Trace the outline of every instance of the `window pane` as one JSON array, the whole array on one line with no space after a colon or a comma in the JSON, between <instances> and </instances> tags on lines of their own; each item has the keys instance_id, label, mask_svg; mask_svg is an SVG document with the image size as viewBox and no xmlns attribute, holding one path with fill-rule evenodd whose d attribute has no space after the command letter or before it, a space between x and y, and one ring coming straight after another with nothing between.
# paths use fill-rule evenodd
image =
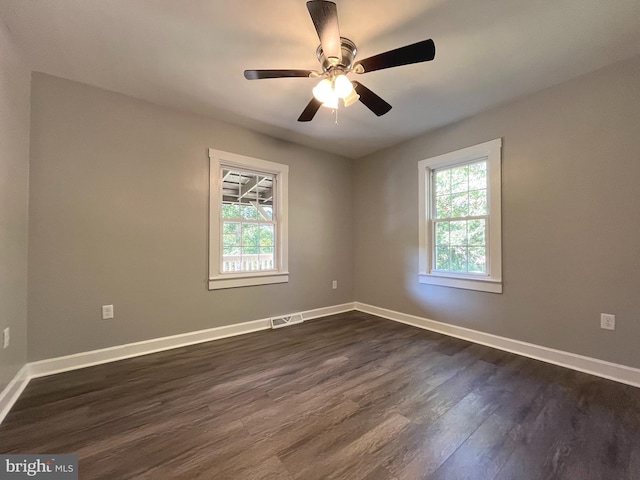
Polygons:
<instances>
[{"instance_id":1,"label":"window pane","mask_svg":"<svg viewBox=\"0 0 640 480\"><path fill-rule=\"evenodd\" d=\"M469 272L480 273L486 273L486 252L485 247L469 247L468 252L469 257L468 260L468 266Z\"/></svg>"},{"instance_id":2,"label":"window pane","mask_svg":"<svg viewBox=\"0 0 640 480\"><path fill-rule=\"evenodd\" d=\"M468 222L468 244L471 246L482 246L486 245L485 234L485 220L473 220Z\"/></svg>"},{"instance_id":3,"label":"window pane","mask_svg":"<svg viewBox=\"0 0 640 480\"><path fill-rule=\"evenodd\" d=\"M223 225L223 246L233 246L240 245L240 224L236 223L224 222Z\"/></svg>"},{"instance_id":4,"label":"window pane","mask_svg":"<svg viewBox=\"0 0 640 480\"><path fill-rule=\"evenodd\" d=\"M261 219L261 215L259 213L257 209L254 205L244 205L242 208L242 216L244 219L251 220L256 220Z\"/></svg>"},{"instance_id":5,"label":"window pane","mask_svg":"<svg viewBox=\"0 0 640 480\"><path fill-rule=\"evenodd\" d=\"M238 196L242 198L245 202L265 201L272 197L274 180L273 176L269 175L263 175L246 172L237 172L240 177L236 187L238 191Z\"/></svg>"},{"instance_id":6,"label":"window pane","mask_svg":"<svg viewBox=\"0 0 640 480\"><path fill-rule=\"evenodd\" d=\"M273 247L275 244L274 225L261 225L259 237L259 242L260 246L265 247Z\"/></svg>"},{"instance_id":7,"label":"window pane","mask_svg":"<svg viewBox=\"0 0 640 480\"><path fill-rule=\"evenodd\" d=\"M487 178L486 161L484 162L476 163L469 166L469 189L472 190L487 189Z\"/></svg>"},{"instance_id":8,"label":"window pane","mask_svg":"<svg viewBox=\"0 0 640 480\"><path fill-rule=\"evenodd\" d=\"M255 188L256 182L255 180L256 176L247 172L240 172L241 178L239 185L239 195L246 199L252 198L248 194Z\"/></svg>"},{"instance_id":9,"label":"window pane","mask_svg":"<svg viewBox=\"0 0 640 480\"><path fill-rule=\"evenodd\" d=\"M240 204L232 204L228 203L222 205L222 218L229 219L236 219L241 217L240 208Z\"/></svg>"},{"instance_id":10,"label":"window pane","mask_svg":"<svg viewBox=\"0 0 640 480\"><path fill-rule=\"evenodd\" d=\"M238 235L232 234L230 235L226 234L224 235L223 236L223 247L227 247L240 246L240 236Z\"/></svg>"},{"instance_id":11,"label":"window pane","mask_svg":"<svg viewBox=\"0 0 640 480\"><path fill-rule=\"evenodd\" d=\"M450 224L450 244L457 246L465 246L467 243L467 221L451 221Z\"/></svg>"},{"instance_id":12,"label":"window pane","mask_svg":"<svg viewBox=\"0 0 640 480\"><path fill-rule=\"evenodd\" d=\"M273 207L270 205L261 205L261 211L262 219L265 220L272 220L273 218Z\"/></svg>"},{"instance_id":13,"label":"window pane","mask_svg":"<svg viewBox=\"0 0 640 480\"><path fill-rule=\"evenodd\" d=\"M435 265L436 270L450 270L450 249L445 246L440 246L436 248L436 267Z\"/></svg>"},{"instance_id":14,"label":"window pane","mask_svg":"<svg viewBox=\"0 0 640 480\"><path fill-rule=\"evenodd\" d=\"M274 247L260 247L259 259L260 263L260 268L264 270L273 269L275 268L274 257Z\"/></svg>"},{"instance_id":15,"label":"window pane","mask_svg":"<svg viewBox=\"0 0 640 480\"><path fill-rule=\"evenodd\" d=\"M467 272L467 247L451 247L451 265L450 270L456 272Z\"/></svg>"},{"instance_id":16,"label":"window pane","mask_svg":"<svg viewBox=\"0 0 640 480\"><path fill-rule=\"evenodd\" d=\"M449 245L449 222L439 222L435 224L435 233L436 245Z\"/></svg>"},{"instance_id":17,"label":"window pane","mask_svg":"<svg viewBox=\"0 0 640 480\"><path fill-rule=\"evenodd\" d=\"M469 190L468 183L468 165L461 166L451 169L451 193L465 192Z\"/></svg>"},{"instance_id":18,"label":"window pane","mask_svg":"<svg viewBox=\"0 0 640 480\"><path fill-rule=\"evenodd\" d=\"M469 192L469 216L479 216L487 214L487 190L475 190Z\"/></svg>"},{"instance_id":19,"label":"window pane","mask_svg":"<svg viewBox=\"0 0 640 480\"><path fill-rule=\"evenodd\" d=\"M450 218L452 210L451 203L451 196L447 195L443 196L438 196L436 199L436 218Z\"/></svg>"},{"instance_id":20,"label":"window pane","mask_svg":"<svg viewBox=\"0 0 640 480\"><path fill-rule=\"evenodd\" d=\"M255 196L256 200L260 201L262 199L268 198L272 196L273 182L273 177L269 175L258 175L256 178L257 184L255 188Z\"/></svg>"},{"instance_id":21,"label":"window pane","mask_svg":"<svg viewBox=\"0 0 640 480\"><path fill-rule=\"evenodd\" d=\"M255 246L259 245L259 238L260 224L242 224L242 246Z\"/></svg>"},{"instance_id":22,"label":"window pane","mask_svg":"<svg viewBox=\"0 0 640 480\"><path fill-rule=\"evenodd\" d=\"M239 234L241 230L240 223L227 222L223 222L223 234Z\"/></svg>"},{"instance_id":23,"label":"window pane","mask_svg":"<svg viewBox=\"0 0 640 480\"><path fill-rule=\"evenodd\" d=\"M435 174L435 194L438 195L449 194L451 190L451 170L446 170L444 171L437 171Z\"/></svg>"},{"instance_id":24,"label":"window pane","mask_svg":"<svg viewBox=\"0 0 640 480\"><path fill-rule=\"evenodd\" d=\"M468 195L465 191L465 193L455 194L451 196L452 204L452 212L451 217L464 217L468 216L469 208Z\"/></svg>"},{"instance_id":25,"label":"window pane","mask_svg":"<svg viewBox=\"0 0 640 480\"><path fill-rule=\"evenodd\" d=\"M223 247L229 247L240 246L241 242L240 239L240 224L234 223L224 222L223 227Z\"/></svg>"}]
</instances>

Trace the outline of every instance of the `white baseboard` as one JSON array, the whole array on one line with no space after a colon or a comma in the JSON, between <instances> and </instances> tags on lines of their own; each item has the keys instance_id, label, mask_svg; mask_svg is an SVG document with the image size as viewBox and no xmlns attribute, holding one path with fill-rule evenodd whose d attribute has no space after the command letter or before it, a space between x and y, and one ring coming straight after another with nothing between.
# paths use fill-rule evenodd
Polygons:
<instances>
[{"instance_id":1,"label":"white baseboard","mask_svg":"<svg viewBox=\"0 0 640 480\"><path fill-rule=\"evenodd\" d=\"M270 318L266 318L247 322L159 338L64 356L28 363L0 394L0 424L31 379L116 361L215 340L254 332L271 328ZM305 321L354 310L354 303L348 303L300 312L297 312Z\"/></svg>"},{"instance_id":2,"label":"white baseboard","mask_svg":"<svg viewBox=\"0 0 640 480\"><path fill-rule=\"evenodd\" d=\"M30 379L28 365L24 365L4 389L0 393L0 425L27 385Z\"/></svg>"},{"instance_id":3,"label":"white baseboard","mask_svg":"<svg viewBox=\"0 0 640 480\"><path fill-rule=\"evenodd\" d=\"M640 387L640 369L550 348L495 335L398 312L357 302L355 302L355 310L367 313L391 320L491 347L589 374L637 387Z\"/></svg>"},{"instance_id":4,"label":"white baseboard","mask_svg":"<svg viewBox=\"0 0 640 480\"><path fill-rule=\"evenodd\" d=\"M355 302L351 302L344 304L310 310L299 313L305 321L309 320L323 317L351 311L355 310Z\"/></svg>"}]
</instances>

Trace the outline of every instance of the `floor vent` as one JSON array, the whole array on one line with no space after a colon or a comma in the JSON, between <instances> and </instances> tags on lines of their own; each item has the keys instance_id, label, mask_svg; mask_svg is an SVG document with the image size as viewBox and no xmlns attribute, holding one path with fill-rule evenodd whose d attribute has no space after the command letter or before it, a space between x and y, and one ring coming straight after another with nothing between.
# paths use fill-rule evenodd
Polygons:
<instances>
[{"instance_id":1,"label":"floor vent","mask_svg":"<svg viewBox=\"0 0 640 480\"><path fill-rule=\"evenodd\" d=\"M277 317L273 317L269 320L271 320L271 325L272 329L274 329L296 324L302 323L304 321L301 314L293 314L285 316Z\"/></svg>"}]
</instances>

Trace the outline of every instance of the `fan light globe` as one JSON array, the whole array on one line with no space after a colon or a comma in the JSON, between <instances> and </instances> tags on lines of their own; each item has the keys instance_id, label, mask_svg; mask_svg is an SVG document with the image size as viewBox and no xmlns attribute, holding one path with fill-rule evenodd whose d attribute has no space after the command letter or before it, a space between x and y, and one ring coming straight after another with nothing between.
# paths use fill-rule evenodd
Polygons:
<instances>
[{"instance_id":1,"label":"fan light globe","mask_svg":"<svg viewBox=\"0 0 640 480\"><path fill-rule=\"evenodd\" d=\"M355 90L356 89L352 89L351 93L347 96L343 98L344 103L345 107L347 107L353 104L358 101L360 97Z\"/></svg>"},{"instance_id":2,"label":"fan light globe","mask_svg":"<svg viewBox=\"0 0 640 480\"><path fill-rule=\"evenodd\" d=\"M322 79L313 89L313 94L316 99L321 102L324 103L330 100L334 97L334 94L331 82L329 79Z\"/></svg>"},{"instance_id":3,"label":"fan light globe","mask_svg":"<svg viewBox=\"0 0 640 480\"><path fill-rule=\"evenodd\" d=\"M339 98L344 98L349 96L353 90L353 86L349 79L344 74L340 74L335 78L334 83L334 90L336 94Z\"/></svg>"},{"instance_id":4,"label":"fan light globe","mask_svg":"<svg viewBox=\"0 0 640 480\"><path fill-rule=\"evenodd\" d=\"M334 97L328 99L321 105L324 107L330 108L334 110L338 109L339 105L338 102L339 98L336 96L332 96Z\"/></svg>"}]
</instances>

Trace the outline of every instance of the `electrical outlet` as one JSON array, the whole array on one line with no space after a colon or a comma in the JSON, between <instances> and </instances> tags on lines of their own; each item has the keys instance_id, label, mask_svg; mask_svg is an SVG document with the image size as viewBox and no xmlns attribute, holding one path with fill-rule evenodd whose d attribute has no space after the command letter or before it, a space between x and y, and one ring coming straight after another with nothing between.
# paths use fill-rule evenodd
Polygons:
<instances>
[{"instance_id":1,"label":"electrical outlet","mask_svg":"<svg viewBox=\"0 0 640 480\"><path fill-rule=\"evenodd\" d=\"M10 328L8 327L4 329L3 334L3 349L5 349L9 347L10 343Z\"/></svg>"},{"instance_id":2,"label":"electrical outlet","mask_svg":"<svg viewBox=\"0 0 640 480\"><path fill-rule=\"evenodd\" d=\"M611 330L615 330L615 315L602 313L601 316L601 327L602 329Z\"/></svg>"},{"instance_id":3,"label":"electrical outlet","mask_svg":"<svg viewBox=\"0 0 640 480\"><path fill-rule=\"evenodd\" d=\"M102 319L110 319L114 318L114 306L112 305L103 305L102 308Z\"/></svg>"},{"instance_id":4,"label":"electrical outlet","mask_svg":"<svg viewBox=\"0 0 640 480\"><path fill-rule=\"evenodd\" d=\"M334 280L332 283L332 289L336 289L338 288L338 284L337 280Z\"/></svg>"}]
</instances>

